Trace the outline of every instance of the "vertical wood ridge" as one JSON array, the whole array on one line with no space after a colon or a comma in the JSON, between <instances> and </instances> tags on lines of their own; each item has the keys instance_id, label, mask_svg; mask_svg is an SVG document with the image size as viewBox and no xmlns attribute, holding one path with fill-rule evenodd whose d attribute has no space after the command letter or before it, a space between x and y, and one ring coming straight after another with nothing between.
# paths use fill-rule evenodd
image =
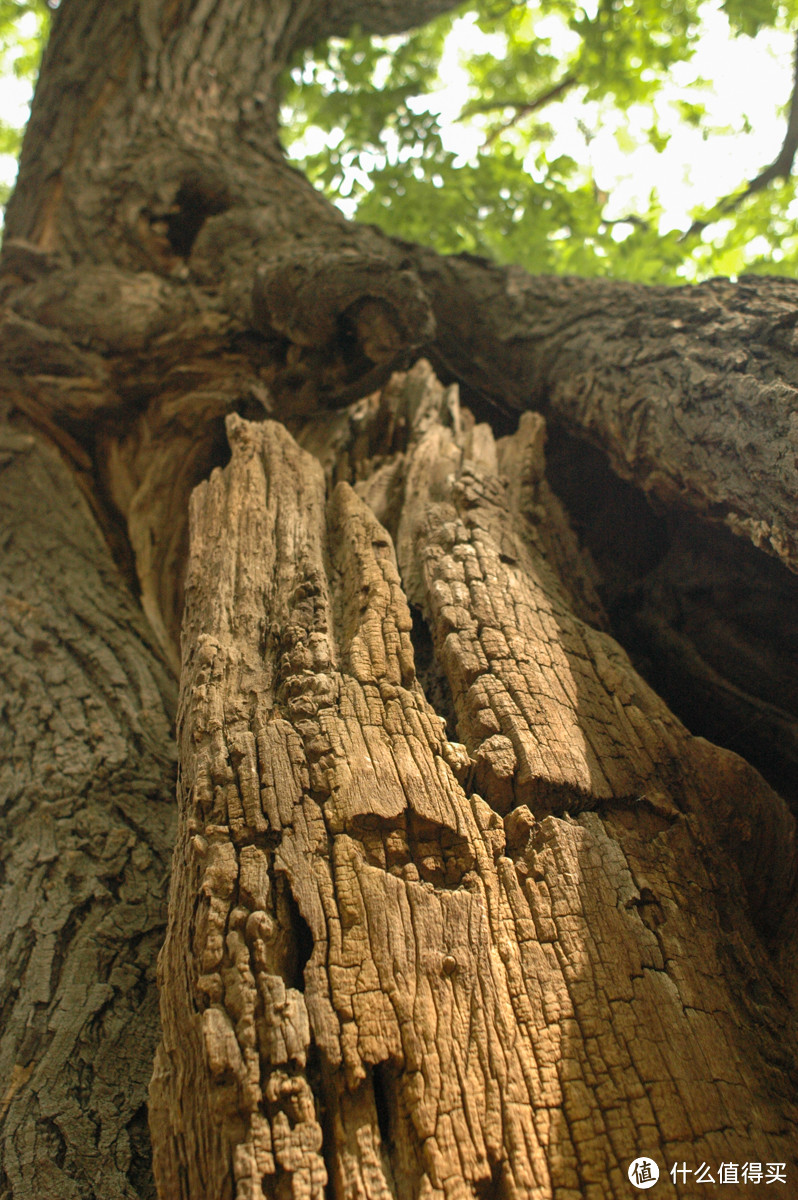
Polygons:
<instances>
[{"instance_id":1,"label":"vertical wood ridge","mask_svg":"<svg viewBox=\"0 0 798 1200\"><path fill-rule=\"evenodd\" d=\"M161 969L164 1034L152 1087L156 1169L163 1196L209 1197L371 1198L589 1200L628 1194L623 1164L640 1152L673 1158L790 1157L792 1105L767 1059L783 1015L778 994L767 986L753 1003L745 980L767 980L767 961L750 924L744 890L720 892L705 838L709 792L674 779L675 744L689 736L648 693L611 641L567 617L563 591L509 503L497 469L513 464L512 445L496 448L484 431L435 428L412 442L402 462L407 522L399 531L400 562L423 602L466 735L465 748L449 741L416 676L411 617L388 533L349 483L338 483L328 500L323 469L280 425L229 419L233 461L198 489L193 500L181 708L181 835L175 859L171 924ZM586 708L578 708L585 766L557 754L557 694L575 661L582 672ZM495 701L497 732L469 726L468 690L485 677L510 698ZM636 730L630 762L617 755L613 722ZM754 799L777 821L778 803L759 781ZM443 413L442 390L426 375L421 392ZM720 927L740 971L721 969ZM501 609L521 596L520 616ZM525 772L516 750L529 747Z\"/></svg>"}]
</instances>

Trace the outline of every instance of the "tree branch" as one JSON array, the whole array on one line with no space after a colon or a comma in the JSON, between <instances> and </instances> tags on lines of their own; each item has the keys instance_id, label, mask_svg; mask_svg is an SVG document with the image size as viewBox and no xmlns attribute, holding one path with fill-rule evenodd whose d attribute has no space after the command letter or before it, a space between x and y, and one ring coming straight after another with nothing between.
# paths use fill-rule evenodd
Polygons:
<instances>
[{"instance_id":1,"label":"tree branch","mask_svg":"<svg viewBox=\"0 0 798 1200\"><path fill-rule=\"evenodd\" d=\"M622 218L613 219L601 218L601 227L612 228L623 225L629 225L647 232L652 227L648 221L636 214L630 214Z\"/></svg>"},{"instance_id":2,"label":"tree branch","mask_svg":"<svg viewBox=\"0 0 798 1200\"><path fill-rule=\"evenodd\" d=\"M441 14L457 7L459 0L373 0L370 4L362 0L331 0L326 4L320 4L302 30L300 44L309 44L324 37L333 36L346 36L355 24L364 32L383 36L400 33L425 24Z\"/></svg>"},{"instance_id":3,"label":"tree branch","mask_svg":"<svg viewBox=\"0 0 798 1200\"><path fill-rule=\"evenodd\" d=\"M523 115L541 108L577 82L577 76L573 73L566 76L560 81L531 101L524 99L496 99L488 101L475 101L465 106L461 117L468 117L473 115L512 108L517 109Z\"/></svg>"},{"instance_id":4,"label":"tree branch","mask_svg":"<svg viewBox=\"0 0 798 1200\"><path fill-rule=\"evenodd\" d=\"M504 132L532 113L539 110L560 97L577 84L579 78L572 72L555 85L531 101L513 100L497 100L485 102L475 102L466 106L461 115L461 119L483 113L511 108L516 110L511 118L492 131L486 140L483 148L487 148Z\"/></svg>"},{"instance_id":5,"label":"tree branch","mask_svg":"<svg viewBox=\"0 0 798 1200\"><path fill-rule=\"evenodd\" d=\"M715 206L715 212L723 215L727 215L737 210L747 198L763 190L776 179L788 180L791 175L795 157L798 152L798 32L796 34L794 57L793 86L789 106L787 127L782 145L776 158L740 191L731 194L719 201ZM712 217L696 219L679 240L684 241L700 232L716 220L717 216Z\"/></svg>"},{"instance_id":6,"label":"tree branch","mask_svg":"<svg viewBox=\"0 0 798 1200\"><path fill-rule=\"evenodd\" d=\"M649 287L607 280L527 276L522 270L463 255L442 259L420 248L413 255L415 267L430 295L438 331L431 353L440 366L506 409L539 408L603 449L616 472L668 505L683 504L730 527L798 571L798 522L794 508L798 477L790 442L791 413L798 405L798 345L794 336L798 283L784 279L715 280L692 288Z\"/></svg>"}]
</instances>

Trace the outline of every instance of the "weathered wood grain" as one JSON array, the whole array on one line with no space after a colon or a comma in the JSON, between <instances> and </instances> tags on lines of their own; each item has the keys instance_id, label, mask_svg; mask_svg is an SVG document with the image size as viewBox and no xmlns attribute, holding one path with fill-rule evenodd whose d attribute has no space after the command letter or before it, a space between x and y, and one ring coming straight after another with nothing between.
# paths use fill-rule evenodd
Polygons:
<instances>
[{"instance_id":1,"label":"weathered wood grain","mask_svg":"<svg viewBox=\"0 0 798 1200\"><path fill-rule=\"evenodd\" d=\"M164 1022L150 1112L162 1200L247 1197L601 1198L628 1194L623 1165L638 1150L672 1160L795 1160L794 1016L798 930L793 823L780 801L745 762L687 734L610 639L604 599L623 590L623 565L591 562L545 478L543 421L529 412L510 438L497 438L421 365L372 391L418 345L498 423L534 407L601 449L605 462L670 515L688 509L704 531L721 524L795 567L795 281L714 281L694 289L648 289L600 280L540 279L469 256L442 257L348 222L286 163L279 141L277 79L296 50L350 22L388 33L449 7L448 0L311 3L307 0L87 0L58 6L10 209L0 269L0 386L11 424L0 447L3 578L3 867L0 889L0 1198L152 1196L142 1093L156 1036L152 974L172 831L169 675L141 615L176 668L186 561L188 493L227 458L223 417L269 414L285 425L231 422L232 461L203 484L193 506L181 711L181 822L161 978ZM795 759L796 705L789 679L791 590L779 575L774 619L755 646L733 633L745 670L725 672L722 612L710 597L697 634L653 587L645 616L695 697L740 690L732 714L761 723L760 750L790 740L779 774ZM739 578L732 548L720 596ZM715 673L689 665L709 645ZM310 263L309 286L282 287ZM785 663L771 704L773 656Z\"/></svg>"},{"instance_id":2,"label":"weathered wood grain","mask_svg":"<svg viewBox=\"0 0 798 1200\"><path fill-rule=\"evenodd\" d=\"M400 532L454 699L461 745L451 742L416 678L411 618L388 533L347 483L327 491L323 469L278 425L229 419L232 460L194 494L181 697L181 830L175 855L170 930L161 964L163 1039L151 1088L159 1191L168 1196L321 1197L327 1183L339 1197L621 1197L629 1190L622 1165L640 1151L672 1159L794 1158L794 1101L776 1062L787 1063L782 1023L789 1018L751 917L785 906L794 867L793 825L782 803L745 765L690 737L637 677L612 640L570 616L556 581L514 501L520 486L500 482L498 464L542 462L534 418L498 449L484 428L460 432L434 421L403 458L411 529ZM741 829L776 868L760 888L740 851ZM422 390L444 418L452 403L425 371ZM740 874L730 870L722 854L739 853Z\"/></svg>"}]
</instances>

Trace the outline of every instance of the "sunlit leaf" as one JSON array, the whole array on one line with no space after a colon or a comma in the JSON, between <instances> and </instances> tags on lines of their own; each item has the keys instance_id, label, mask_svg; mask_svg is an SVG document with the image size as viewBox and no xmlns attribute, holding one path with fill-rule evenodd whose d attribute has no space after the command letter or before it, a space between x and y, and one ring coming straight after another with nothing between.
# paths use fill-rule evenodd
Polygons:
<instances>
[{"instance_id":1,"label":"sunlit leaf","mask_svg":"<svg viewBox=\"0 0 798 1200\"><path fill-rule=\"evenodd\" d=\"M676 282L743 270L788 273L798 270L798 208L793 180L775 182L731 209L718 195L716 207L697 213L693 232L662 232L663 204L654 190L636 213L621 210L592 148L603 131L629 156L646 146L663 155L673 140L673 113L708 142L752 131L749 116L738 118L738 127L709 116L709 82L699 78L675 100L662 101L662 87L678 64L689 62L701 37L705 0L474 0L401 37L375 38L358 31L305 51L283 76L283 139L289 151L317 188L360 220L378 223L390 234L430 244L441 251L480 253L536 271L612 275L652 282ZM35 76L49 16L47 0L0 0L0 71L30 80ZM792 30L798 23L798 0L722 0L732 32L743 40L769 29ZM441 112L440 94L453 62L450 39L454 28L469 30L456 69L462 76L460 112ZM560 140L564 102L578 106L582 154ZM0 121L0 155L18 154L21 130Z\"/></svg>"}]
</instances>

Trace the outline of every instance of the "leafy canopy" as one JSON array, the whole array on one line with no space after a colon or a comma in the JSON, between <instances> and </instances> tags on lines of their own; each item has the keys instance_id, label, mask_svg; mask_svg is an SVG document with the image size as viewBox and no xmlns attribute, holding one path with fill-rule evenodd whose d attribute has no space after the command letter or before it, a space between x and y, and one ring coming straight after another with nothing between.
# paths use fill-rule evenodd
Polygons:
<instances>
[{"instance_id":1,"label":"leafy canopy","mask_svg":"<svg viewBox=\"0 0 798 1200\"><path fill-rule=\"evenodd\" d=\"M738 43L798 26L798 0L487 0L473 0L403 37L373 38L360 33L313 48L293 64L283 80L283 134L288 150L316 186L357 219L378 224L388 232L448 252L470 252L519 263L534 272L563 272L665 282L750 271L793 273L798 269L798 205L795 182L788 170L746 196L746 179L736 180L736 194L713 196L673 229L663 217L663 199L652 182L635 208L618 212L592 148L609 130L620 154L648 147L649 162L663 156L687 129L708 144L725 137L733 147L751 130L749 119L725 122L711 112L706 81L698 79L674 92L673 80L691 61L706 34L707 19L722 16ZM53 0L0 0L0 77L34 78ZM17 154L22 131L0 117L0 154ZM755 92L758 80L747 78L740 85Z\"/></svg>"},{"instance_id":2,"label":"leafy canopy","mask_svg":"<svg viewBox=\"0 0 798 1200\"><path fill-rule=\"evenodd\" d=\"M680 228L667 228L661 197L652 186L634 211L615 212L593 160L592 141L609 128L621 153L647 145L651 155L662 156L681 129L697 131L704 142L724 137L731 143L752 130L745 114L737 127L714 118L707 103L708 83L700 79L677 94L663 90L691 59L705 34L705 18L726 19L729 38L745 41L770 30L789 31L798 21L798 0L582 0L474 0L403 38L379 39L360 35L315 48L294 64L284 86L284 135L288 148L318 188L360 220L377 223L391 234L432 245L444 252L470 252L519 263L534 272L564 272L665 282L750 271L793 273L798 265L795 184L781 177L741 202L747 179L735 180L736 196L715 195L691 212ZM440 111L442 91L455 73L463 80L457 110ZM577 133L563 146L562 127L568 121ZM747 78L739 84L755 93L758 80Z\"/></svg>"},{"instance_id":3,"label":"leafy canopy","mask_svg":"<svg viewBox=\"0 0 798 1200\"><path fill-rule=\"evenodd\" d=\"M46 0L0 0L0 79L6 79L10 76L19 80L32 79L38 69L42 44L48 27L50 8ZM0 155L18 155L21 143L22 129L5 118L0 110ZM0 183L0 203L5 203L10 189L7 184Z\"/></svg>"}]
</instances>

